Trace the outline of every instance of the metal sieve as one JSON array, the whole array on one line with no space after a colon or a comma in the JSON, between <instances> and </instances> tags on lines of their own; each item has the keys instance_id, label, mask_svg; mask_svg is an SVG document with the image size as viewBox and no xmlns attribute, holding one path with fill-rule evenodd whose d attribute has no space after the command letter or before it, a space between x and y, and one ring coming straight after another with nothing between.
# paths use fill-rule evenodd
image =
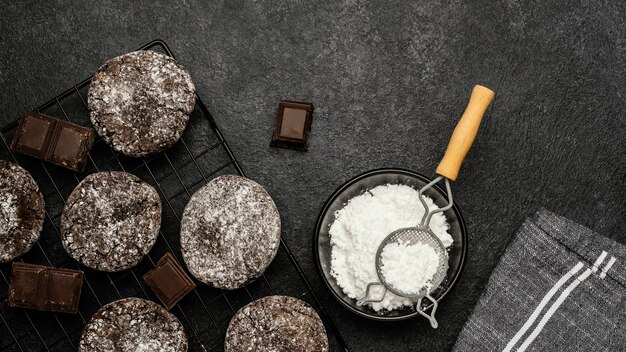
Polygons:
<instances>
[{"instance_id":1,"label":"metal sieve","mask_svg":"<svg viewBox=\"0 0 626 352\"><path fill-rule=\"evenodd\" d=\"M383 302L387 289L397 295L413 299L417 299L416 310L419 314L427 318L433 328L438 328L438 323L434 316L439 303L429 294L442 283L446 276L448 268L448 255L444 245L428 226L434 214L446 211L453 206L453 200L450 182L456 180L461 165L474 140L484 113L494 97L494 91L479 85L475 85L467 107L453 133L446 151L436 171L439 176L419 190L419 198L425 210L419 226L415 227L398 229L390 234L382 241L377 250L375 264L378 277L380 281L369 283L364 297L356 302L359 306L372 302ZM406 243L411 244L422 243L432 248L437 254L439 258L439 265L436 272L417 293L402 292L385 281L382 271L382 253L384 248L391 243ZM427 190L442 180L445 182L448 201L448 206L430 211L423 194ZM421 309L421 302L424 297L430 300L433 305L429 315ZM373 287L382 287L382 293L377 299L371 296Z\"/></svg>"},{"instance_id":2,"label":"metal sieve","mask_svg":"<svg viewBox=\"0 0 626 352\"><path fill-rule=\"evenodd\" d=\"M433 215L450 209L453 205L453 200L449 180L445 179L448 201L448 205L430 212L423 195L424 192L443 179L443 177L439 176L421 189L418 194L421 202L426 210L418 227L412 227L399 229L391 233L382 241L377 250L375 263L377 275L380 281L369 283L366 289L365 297L357 301L357 305L361 305L372 302L380 302L383 300L387 290L392 292L397 295L417 300L416 307L416 311L421 315L427 318L433 328L438 328L438 323L434 317L439 303L429 294L442 283L446 276L448 268L448 254L444 245L441 241L432 231L429 226L430 221ZM403 292L387 282L382 271L382 253L385 247L393 243L413 245L419 243L425 244L434 250L437 255L439 260L439 264L435 273L417 293ZM433 305L429 315L421 309L421 304L423 297L431 301ZM371 297L373 287L382 287L382 292L378 298Z\"/></svg>"}]
</instances>

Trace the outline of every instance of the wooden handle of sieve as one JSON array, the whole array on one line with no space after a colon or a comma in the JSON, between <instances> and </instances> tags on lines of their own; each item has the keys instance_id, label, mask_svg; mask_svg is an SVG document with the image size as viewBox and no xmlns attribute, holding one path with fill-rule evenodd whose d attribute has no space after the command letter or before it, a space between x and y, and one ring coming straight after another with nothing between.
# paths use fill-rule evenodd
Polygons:
<instances>
[{"instance_id":1,"label":"wooden handle of sieve","mask_svg":"<svg viewBox=\"0 0 626 352\"><path fill-rule=\"evenodd\" d=\"M450 140L446 151L436 170L437 174L445 177L453 181L457 178L461 165L475 138L481 121L486 110L493 99L495 94L493 91L483 86L475 85L473 89L469 102L464 113L455 128Z\"/></svg>"}]
</instances>

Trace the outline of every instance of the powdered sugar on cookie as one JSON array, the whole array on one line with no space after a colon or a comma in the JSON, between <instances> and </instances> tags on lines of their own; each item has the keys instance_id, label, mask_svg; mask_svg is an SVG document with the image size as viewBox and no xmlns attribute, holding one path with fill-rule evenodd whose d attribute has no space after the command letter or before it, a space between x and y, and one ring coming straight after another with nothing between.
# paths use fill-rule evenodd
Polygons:
<instances>
[{"instance_id":1,"label":"powdered sugar on cookie","mask_svg":"<svg viewBox=\"0 0 626 352\"><path fill-rule=\"evenodd\" d=\"M280 242L281 226L279 213L272 199L262 186L246 178L232 175L225 175L212 180L194 194L185 208L181 225L181 246L183 257L190 271L198 280L219 288L236 289L257 278L262 274L275 256Z\"/></svg>"}]
</instances>

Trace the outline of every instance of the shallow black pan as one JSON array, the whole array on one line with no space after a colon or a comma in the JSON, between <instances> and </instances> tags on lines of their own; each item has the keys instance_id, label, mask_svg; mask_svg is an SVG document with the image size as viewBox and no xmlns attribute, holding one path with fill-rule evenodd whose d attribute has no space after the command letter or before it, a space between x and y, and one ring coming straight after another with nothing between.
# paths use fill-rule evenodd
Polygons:
<instances>
[{"instance_id":1,"label":"shallow black pan","mask_svg":"<svg viewBox=\"0 0 626 352\"><path fill-rule=\"evenodd\" d=\"M412 171L400 169L377 169L362 174L350 180L336 190L327 201L320 214L317 221L314 239L314 250L317 266L321 276L335 298L344 306L351 311L361 316L376 320L388 321L408 319L418 315L414 308L408 308L386 312L376 312L368 306L357 306L356 301L345 295L331 274L331 251L329 229L335 219L335 212L342 208L349 200L377 186L387 184L402 184L410 186L418 190L430 182L428 178ZM451 290L463 270L467 249L467 237L465 225L460 211L455 204L451 209L444 212L450 226L449 232L453 238L454 242L449 249L449 267L445 281L431 294L438 302ZM441 208L448 204L446 193L440 187L435 186L424 193L429 197ZM422 308L430 308L427 304Z\"/></svg>"}]
</instances>

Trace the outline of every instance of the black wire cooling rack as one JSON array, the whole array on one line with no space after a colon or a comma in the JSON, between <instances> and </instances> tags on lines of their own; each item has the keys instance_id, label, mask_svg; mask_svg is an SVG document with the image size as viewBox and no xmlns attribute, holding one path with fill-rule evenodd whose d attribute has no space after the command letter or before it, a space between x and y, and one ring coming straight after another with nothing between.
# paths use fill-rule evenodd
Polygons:
<instances>
[{"instance_id":1,"label":"black wire cooling rack","mask_svg":"<svg viewBox=\"0 0 626 352\"><path fill-rule=\"evenodd\" d=\"M201 99L197 97L196 104L183 137L175 146L154 157L138 159L115 153L100 138L94 143L84 172L80 174L28 157L12 153L9 146L17 127L17 121L1 129L2 143L0 155L3 159L13 160L28 170L37 182L46 202L46 218L40 239L30 252L18 259L23 262L83 270L85 274L79 312L75 315L18 309L7 307L7 299L11 264L0 264L0 351L73 351L77 349L82 329L96 311L105 304L124 297L136 296L158 301L142 278L167 251L172 252L182 264L179 241L179 224L184 207L194 191L211 179L221 174L238 174L244 176L244 172ZM118 273L104 273L83 267L68 256L62 246L59 231L59 224L64 202L76 185L88 174L111 170L127 171L137 175L156 188L165 204L159 236L152 250L135 268ZM220 290L201 284L171 310L185 327L189 340L189 351L222 351L225 332L231 318L237 310L253 300L271 294L291 295L307 301L319 312L325 325L333 351L347 351L344 341L325 311L287 245L282 240L277 256L262 277L244 288L232 291ZM89 125L86 97L91 78L87 78L34 110L82 125ZM157 40L140 47L174 56L163 41Z\"/></svg>"}]
</instances>

